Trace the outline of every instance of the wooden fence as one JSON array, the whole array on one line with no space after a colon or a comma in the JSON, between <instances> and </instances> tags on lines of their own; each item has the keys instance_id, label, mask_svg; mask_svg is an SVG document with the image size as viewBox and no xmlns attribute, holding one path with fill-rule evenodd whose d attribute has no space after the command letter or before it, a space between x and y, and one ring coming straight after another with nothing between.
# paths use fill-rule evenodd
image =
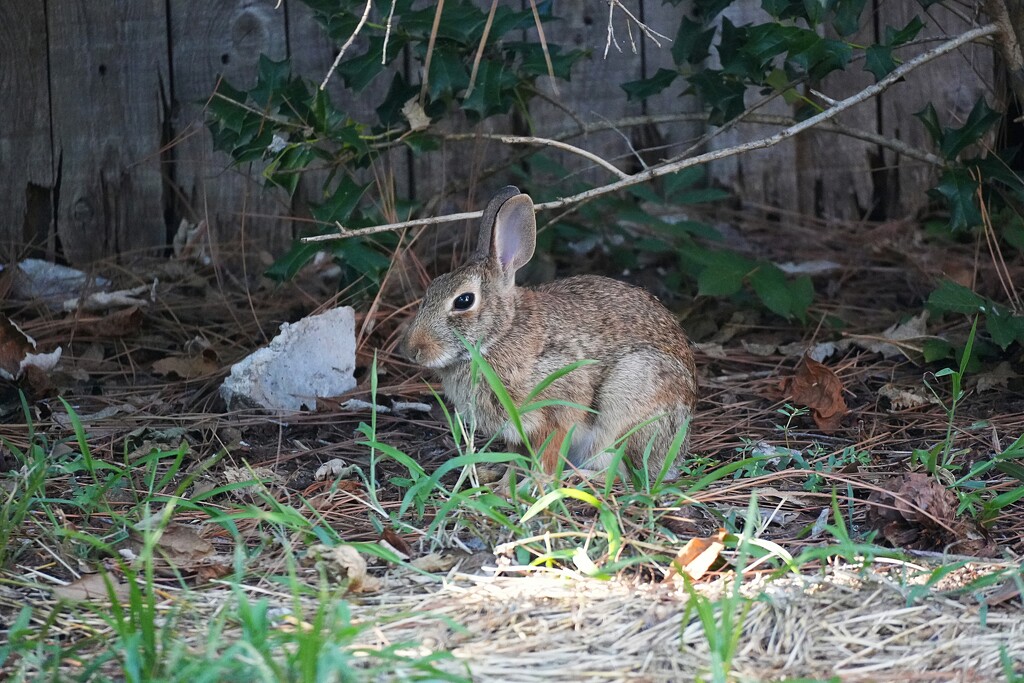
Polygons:
<instances>
[{"instance_id":1,"label":"wooden fence","mask_svg":"<svg viewBox=\"0 0 1024 683\"><path fill-rule=\"evenodd\" d=\"M198 0L21 0L0 3L0 254L7 259L32 252L82 265L106 256L166 250L181 219L207 219L216 241L244 237L260 248L276 254L292 239L301 196L315 191L311 183L294 199L263 187L257 168L232 168L226 155L213 152L203 108L219 75L244 88L252 84L259 55L291 59L294 71L319 82L336 54L305 4L290 0ZM712 169L713 179L753 204L830 218L898 217L919 209L934 170L899 158L877 145L813 131L779 147L718 162ZM566 109L585 121L615 121L627 116L703 111L696 99L664 93L642 104L627 102L617 83L649 76L672 61L667 47L641 40L634 55L623 23L617 28L623 52L612 49L604 61L608 3L580 0L555 4L564 21L551 25L549 41L593 49L593 56L549 102L539 102L531 114L540 134L563 129L572 122ZM945 119L964 117L993 78L991 50L969 47L922 70L881 98L857 107L842 118L843 123L928 149L924 129L910 115L931 100ZM389 161L400 191L421 198L442 192L449 181L477 169L489 152L482 146L447 150L442 157L426 160L398 154ZM861 42L870 43L887 25L902 26L920 7L914 0L875 0L875 18ZM632 0L626 4L653 27L672 35L687 4L675 6L656 0ZM619 131L607 131L574 141L609 159L629 158L630 146ZM647 128L660 143L675 151L707 129L693 122ZM853 69L821 83L821 90L838 99L869 83L872 76ZM959 18L935 6L926 32L946 36L964 27ZM723 147L771 130L745 124L711 139L710 147ZM758 13L759 0L728 9L737 24ZM353 97L334 83L334 97ZM768 112L789 113L777 104Z\"/></svg>"}]
</instances>

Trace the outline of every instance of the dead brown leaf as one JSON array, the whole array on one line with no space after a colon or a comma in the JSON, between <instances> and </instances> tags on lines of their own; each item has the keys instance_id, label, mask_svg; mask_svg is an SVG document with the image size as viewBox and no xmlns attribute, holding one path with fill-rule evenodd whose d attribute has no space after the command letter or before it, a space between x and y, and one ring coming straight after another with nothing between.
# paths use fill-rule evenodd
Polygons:
<instances>
[{"instance_id":1,"label":"dead brown leaf","mask_svg":"<svg viewBox=\"0 0 1024 683\"><path fill-rule=\"evenodd\" d=\"M175 376L181 379L189 380L215 373L219 368L218 364L204 355L204 354L193 356L171 356L155 361L152 367L154 374L161 376Z\"/></svg>"},{"instance_id":2,"label":"dead brown leaf","mask_svg":"<svg viewBox=\"0 0 1024 683\"><path fill-rule=\"evenodd\" d=\"M142 310L138 306L134 306L99 316L81 315L75 320L76 330L76 337L97 338L121 338L136 335L141 330L144 317Z\"/></svg>"},{"instance_id":3,"label":"dead brown leaf","mask_svg":"<svg viewBox=\"0 0 1024 683\"><path fill-rule=\"evenodd\" d=\"M27 335L12 321L0 313L0 377L5 377L4 373L11 379L18 377L21 373L21 364L25 357L35 351L35 346Z\"/></svg>"},{"instance_id":4,"label":"dead brown leaf","mask_svg":"<svg viewBox=\"0 0 1024 683\"><path fill-rule=\"evenodd\" d=\"M73 601L110 602L110 597L107 586L107 579L111 583L115 597L120 601L126 601L129 596L129 586L119 583L114 577L107 575L106 580L103 574L95 573L84 575L79 579L69 584L52 588L55 598Z\"/></svg>"},{"instance_id":5,"label":"dead brown leaf","mask_svg":"<svg viewBox=\"0 0 1024 683\"><path fill-rule=\"evenodd\" d=\"M816 424L823 432L831 433L839 429L842 419L849 411L842 394L843 384L831 369L807 356L804 356L793 377L785 378L780 385L781 391L795 403L810 408Z\"/></svg>"},{"instance_id":6,"label":"dead brown leaf","mask_svg":"<svg viewBox=\"0 0 1024 683\"><path fill-rule=\"evenodd\" d=\"M347 545L339 545L332 548L321 544L317 544L309 547L308 556L315 564L323 569L329 578L339 583L348 581L348 591L356 593L366 593L380 591L381 583L379 579L367 573L367 564L365 559L354 547Z\"/></svg>"},{"instance_id":7,"label":"dead brown leaf","mask_svg":"<svg viewBox=\"0 0 1024 683\"><path fill-rule=\"evenodd\" d=\"M459 558L452 554L443 555L438 553L431 553L415 559L410 562L412 566L423 571L435 573L436 572L447 572L455 565Z\"/></svg>"},{"instance_id":8,"label":"dead brown leaf","mask_svg":"<svg viewBox=\"0 0 1024 683\"><path fill-rule=\"evenodd\" d=\"M956 496L933 477L923 473L910 473L893 478L885 487L886 491L875 491L868 498L868 524L894 546L918 550L946 551L975 556L991 556L996 550L980 527L971 518L956 515L958 503Z\"/></svg>"},{"instance_id":9,"label":"dead brown leaf","mask_svg":"<svg viewBox=\"0 0 1024 683\"><path fill-rule=\"evenodd\" d=\"M199 534L194 526L172 522L163 529L156 544L155 555L176 570L192 571L202 565L206 565L214 554L213 544ZM130 534L131 549L137 554L141 552L145 541L144 536L139 530L132 530ZM145 521L138 526L145 527Z\"/></svg>"},{"instance_id":10,"label":"dead brown leaf","mask_svg":"<svg viewBox=\"0 0 1024 683\"><path fill-rule=\"evenodd\" d=\"M397 551L402 554L407 558L412 558L415 554L412 548L404 538L392 529L387 528L383 530L382 539L384 541Z\"/></svg>"},{"instance_id":11,"label":"dead brown leaf","mask_svg":"<svg viewBox=\"0 0 1024 683\"><path fill-rule=\"evenodd\" d=\"M692 537L677 555L667 573L666 580L672 578L678 574L685 573L693 580L698 580L705 575L714 564L719 560L721 552L724 548L725 530L719 530L715 535L705 538Z\"/></svg>"}]
</instances>

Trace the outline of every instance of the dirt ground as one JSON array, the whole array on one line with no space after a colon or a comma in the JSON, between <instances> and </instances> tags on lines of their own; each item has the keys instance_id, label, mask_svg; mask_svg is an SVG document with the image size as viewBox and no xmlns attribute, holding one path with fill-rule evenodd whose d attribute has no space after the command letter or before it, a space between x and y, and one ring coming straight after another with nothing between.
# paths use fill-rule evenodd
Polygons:
<instances>
[{"instance_id":1,"label":"dirt ground","mask_svg":"<svg viewBox=\"0 0 1024 683\"><path fill-rule=\"evenodd\" d=\"M1020 559L1024 549L1024 503L1012 502L982 521L945 487L1024 435L1024 375L1019 348L967 374L965 396L952 419L926 386L949 403L949 379L934 376L943 364L924 364L919 349L932 336L963 344L971 327L967 316L933 315L903 340L893 329L917 316L940 274L998 299L1001 289L984 244L931 239L910 223L821 225L787 216L783 241L778 221L726 215L743 247L778 262L825 261L810 318L842 320L842 325L788 322L747 305L660 293L696 342L702 396L693 431L694 478L754 455L774 455L673 500L660 500L658 533L643 524L645 511L618 508L628 546L674 555L692 538L708 538L743 514L755 492L761 509L758 538L793 555L838 543L823 527L835 502L855 543L874 529L877 548L899 548L902 553L825 553L790 572L749 565L740 591L750 597L732 667L738 680L774 680L799 677L851 681L989 681L1024 672L1024 622L1021 618ZM370 557L368 574L379 583L349 596L354 616L385 621L363 634L368 648L413 641L420 652L452 652L455 671L467 665L474 680L521 680L565 676L580 680L691 680L711 662L708 632L689 610L685 583L665 578L665 562L621 563L604 579L590 577L571 561L533 568L522 565L522 540L470 510L444 512L460 522L433 526L438 510L406 510L402 525L380 527L400 507L406 467L394 459L380 458L372 506L363 480L349 473L317 478L317 469L336 458L367 472L371 457L358 426L371 420L368 410L340 408L349 397L370 401L370 367L376 353L380 402L427 401L432 411L378 414L377 440L411 456L428 474L453 457L455 442L423 374L398 357L397 338L413 307L381 297L357 308L357 390L308 412L282 418L225 408L217 389L233 363L269 341L280 324L338 304L333 284L312 267L284 286L190 261L148 258L130 264L96 266L118 288L154 285L141 305L69 314L0 295L0 311L46 349L63 348L61 363L50 374L0 384L0 434L8 445L25 451L31 440L17 390L24 389L35 435L43 435L55 459L75 450L73 425L59 395L80 415L93 458L121 463L154 451L187 446L182 473L204 469L186 495L259 475L269 498L297 510L314 511L344 542L381 542L413 559L441 558L428 574ZM75 583L88 565L106 560L52 556L68 550L32 543L27 525L18 557L0 588L0 620L9 620L22 603L53 604L37 584ZM792 415L794 385L806 352L829 352L821 360L847 408L826 431L810 409ZM205 560L180 563L181 581L200 596L196 624L227 592ZM230 557L235 538L197 512L183 508L174 519L197 530L215 555ZM949 424L956 471L938 478L923 474L912 453L944 442ZM720 597L730 592L732 551L723 551L723 560L695 581L705 596ZM971 490L981 502L1022 486L1012 475L990 469ZM141 470L105 493L112 506L125 510L148 485ZM221 510L267 505L267 498L242 489L212 499ZM100 536L110 518L81 516L68 508L61 523ZM269 549L250 575L252 591L267 587L278 555ZM545 519L550 528L589 528L594 514L569 506L569 518ZM72 499L82 479L67 473L48 482L48 496ZM21 465L8 446L0 448L0 471L16 471ZM1013 282L1024 282L1024 260L1018 254L1005 264ZM239 528L252 548L261 542L254 523ZM607 502L628 500L617 488Z\"/></svg>"}]
</instances>

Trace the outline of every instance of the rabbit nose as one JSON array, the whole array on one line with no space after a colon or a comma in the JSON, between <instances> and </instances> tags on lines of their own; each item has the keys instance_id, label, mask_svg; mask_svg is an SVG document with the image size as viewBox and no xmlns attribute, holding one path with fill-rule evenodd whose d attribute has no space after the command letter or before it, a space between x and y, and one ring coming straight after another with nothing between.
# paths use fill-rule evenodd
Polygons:
<instances>
[{"instance_id":1,"label":"rabbit nose","mask_svg":"<svg viewBox=\"0 0 1024 683\"><path fill-rule=\"evenodd\" d=\"M424 343L422 330L414 327L408 330L401 343L401 353L408 359L416 363L420 363L420 356Z\"/></svg>"}]
</instances>

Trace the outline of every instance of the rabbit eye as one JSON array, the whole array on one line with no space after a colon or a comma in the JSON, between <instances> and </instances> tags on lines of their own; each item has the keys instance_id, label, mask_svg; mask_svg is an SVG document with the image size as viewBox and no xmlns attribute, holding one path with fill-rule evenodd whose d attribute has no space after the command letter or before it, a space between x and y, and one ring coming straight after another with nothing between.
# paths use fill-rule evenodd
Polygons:
<instances>
[{"instance_id":1,"label":"rabbit eye","mask_svg":"<svg viewBox=\"0 0 1024 683\"><path fill-rule=\"evenodd\" d=\"M452 305L453 310L458 311L464 311L468 310L472 307L475 300L475 297L473 293L463 293L456 297L453 302Z\"/></svg>"}]
</instances>

